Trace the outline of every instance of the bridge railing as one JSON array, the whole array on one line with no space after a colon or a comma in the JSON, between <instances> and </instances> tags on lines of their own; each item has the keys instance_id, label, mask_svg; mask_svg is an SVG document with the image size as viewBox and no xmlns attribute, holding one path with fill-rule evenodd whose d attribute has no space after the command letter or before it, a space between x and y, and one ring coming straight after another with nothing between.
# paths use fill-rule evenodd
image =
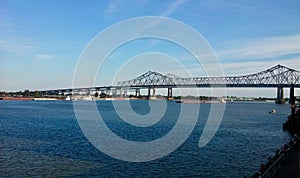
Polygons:
<instances>
[{"instance_id":1,"label":"bridge railing","mask_svg":"<svg viewBox=\"0 0 300 178\"><path fill-rule=\"evenodd\" d=\"M290 157L292 149L290 148L283 153L285 154L280 155L278 159L269 167L261 177L266 178L270 178L274 177L277 172L279 171L282 166L283 163Z\"/></svg>"},{"instance_id":2,"label":"bridge railing","mask_svg":"<svg viewBox=\"0 0 300 178\"><path fill-rule=\"evenodd\" d=\"M270 162L272 163L268 165L267 163L266 168L267 166L266 170L262 170L260 169L256 174L251 177L254 178L272 178L276 177L276 175L282 167L287 161L289 159L290 159L297 146L300 142L300 140L298 139L294 139L291 143L287 149L283 149L273 158L273 162Z\"/></svg>"}]
</instances>

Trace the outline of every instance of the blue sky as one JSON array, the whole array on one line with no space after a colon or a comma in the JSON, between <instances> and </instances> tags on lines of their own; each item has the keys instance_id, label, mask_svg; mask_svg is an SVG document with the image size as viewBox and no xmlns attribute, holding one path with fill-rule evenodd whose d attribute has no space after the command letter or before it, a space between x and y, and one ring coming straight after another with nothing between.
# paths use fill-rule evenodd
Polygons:
<instances>
[{"instance_id":1,"label":"blue sky","mask_svg":"<svg viewBox=\"0 0 300 178\"><path fill-rule=\"evenodd\" d=\"M0 2L0 91L11 91L60 88L68 88L72 86L73 74L78 60L86 46L97 34L120 21L142 16L161 16L176 19L192 27L202 34L217 54L226 75L235 75L246 74L260 71L276 65L279 63L295 69L300 70L300 1L295 0L279 1L247 0L235 1L221 1L209 0L205 1L191 0L167 0L163 1L155 0L119 0L105 1L91 0L87 1L83 0L74 1L68 0L5 0ZM165 65L166 61L171 59L161 54L161 63L148 57L143 58L143 53L154 52L168 54L176 58L190 70L194 71L193 75L203 75L196 64L184 54L184 50L178 49L176 45L161 41L149 39L135 41L121 46L109 56L105 65L99 72L98 76L91 76L91 80L95 81L96 85L107 85L111 83L111 78L117 70L123 71L123 78L131 78L149 70L156 70L163 73L171 72L180 76L180 70L176 64ZM234 88L230 94L237 95L273 96L276 92L274 88L271 93L267 90L244 90L240 93ZM119 69L122 65L129 69ZM126 61L129 59L136 60L136 62Z\"/></svg>"}]
</instances>

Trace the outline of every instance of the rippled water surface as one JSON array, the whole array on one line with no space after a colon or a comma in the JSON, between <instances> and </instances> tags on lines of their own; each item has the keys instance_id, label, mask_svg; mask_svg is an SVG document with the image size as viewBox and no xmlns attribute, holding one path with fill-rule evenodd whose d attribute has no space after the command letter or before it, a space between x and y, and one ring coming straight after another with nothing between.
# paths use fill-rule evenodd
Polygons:
<instances>
[{"instance_id":1,"label":"rippled water surface","mask_svg":"<svg viewBox=\"0 0 300 178\"><path fill-rule=\"evenodd\" d=\"M191 135L180 147L170 154L162 158L150 162L138 163L127 162L114 159L97 150L85 137L81 131L74 113L72 101L0 101L0 177L15 177L44 176L49 177L72 176L145 177L180 177L187 176L210 177L237 177L250 176L258 169L261 162L265 162L269 156L274 155L274 151L289 141L289 134L282 131L282 125L289 113L289 105L276 105L272 103L227 103L225 114L220 127L214 137L206 146L199 148L198 143L209 113L210 104L201 104L198 121ZM173 102L167 102L167 108L164 116L159 122L149 127L135 127L121 120L115 111L111 101L97 101L97 106L108 127L115 133L121 137L128 140L145 142L159 138L167 134L176 123L180 110L180 104ZM130 101L131 106L137 114L144 115L151 111L148 101ZM273 108L277 110L276 114L267 113ZM118 101L121 107L124 101ZM88 112L89 108L81 108ZM130 153L134 155L134 150Z\"/></svg>"}]
</instances>

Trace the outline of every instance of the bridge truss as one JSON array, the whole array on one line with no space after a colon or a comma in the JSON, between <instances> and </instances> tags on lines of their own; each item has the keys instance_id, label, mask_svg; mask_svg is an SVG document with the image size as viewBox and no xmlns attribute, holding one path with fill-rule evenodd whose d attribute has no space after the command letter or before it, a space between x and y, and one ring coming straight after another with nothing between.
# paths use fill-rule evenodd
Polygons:
<instances>
[{"instance_id":1,"label":"bridge truss","mask_svg":"<svg viewBox=\"0 0 300 178\"><path fill-rule=\"evenodd\" d=\"M290 87L292 83L296 87L300 87L300 72L296 70L286 67L282 65L278 65L266 70L253 74L238 76L231 76L209 77L198 77L186 78L178 77L174 75L164 75L160 73L156 72L149 71L134 79L123 81L118 82L118 86L123 87L147 87L151 86L162 87L199 87Z\"/></svg>"},{"instance_id":2,"label":"bridge truss","mask_svg":"<svg viewBox=\"0 0 300 178\"><path fill-rule=\"evenodd\" d=\"M187 88L210 87L277 87L277 98L276 103L284 103L283 92L283 87L290 87L292 92L292 88L300 88L300 71L289 68L282 65L278 65L273 67L266 70L260 72L247 75L235 76L202 77L193 77L189 78L179 77L172 74L168 74L164 75L160 73L156 72L149 71L145 73L134 79L123 81L118 82L116 86L105 86L61 89L39 91L44 96L50 95L73 94L89 94L92 92L100 91L102 93L111 93L113 90L116 96L117 95L118 90L122 98L122 90L124 91L134 89L136 90L136 96L140 96L140 89L148 89L148 97L151 98L151 89L153 92L152 96L155 97L155 88L168 88L168 98L172 98L172 88Z\"/></svg>"}]
</instances>

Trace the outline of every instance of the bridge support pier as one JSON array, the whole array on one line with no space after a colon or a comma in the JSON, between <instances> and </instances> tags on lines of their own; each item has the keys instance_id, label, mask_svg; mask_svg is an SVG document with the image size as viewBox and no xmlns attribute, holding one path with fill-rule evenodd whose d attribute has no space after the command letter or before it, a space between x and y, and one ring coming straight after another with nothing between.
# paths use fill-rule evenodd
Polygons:
<instances>
[{"instance_id":1,"label":"bridge support pier","mask_svg":"<svg viewBox=\"0 0 300 178\"><path fill-rule=\"evenodd\" d=\"M300 127L299 116L295 114L296 108L295 101L296 99L294 95L294 84L292 84L290 88L290 99L289 101L291 109L291 113L288 117L288 119L283 125L283 130L288 130L292 132L290 133L296 133L300 131Z\"/></svg>"},{"instance_id":2,"label":"bridge support pier","mask_svg":"<svg viewBox=\"0 0 300 178\"><path fill-rule=\"evenodd\" d=\"M117 89L116 88L112 90L112 97L117 97Z\"/></svg>"},{"instance_id":3,"label":"bridge support pier","mask_svg":"<svg viewBox=\"0 0 300 178\"><path fill-rule=\"evenodd\" d=\"M106 95L108 95L105 97L111 97L112 93L111 94L111 89L110 88L108 89L107 87L106 91Z\"/></svg>"},{"instance_id":4,"label":"bridge support pier","mask_svg":"<svg viewBox=\"0 0 300 178\"><path fill-rule=\"evenodd\" d=\"M275 102L277 104L284 104L285 103L284 96L283 87L281 86L280 85L277 89L277 98Z\"/></svg>"},{"instance_id":5,"label":"bridge support pier","mask_svg":"<svg viewBox=\"0 0 300 178\"><path fill-rule=\"evenodd\" d=\"M168 88L167 99L170 100L172 99L172 88L170 87Z\"/></svg>"},{"instance_id":6,"label":"bridge support pier","mask_svg":"<svg viewBox=\"0 0 300 178\"><path fill-rule=\"evenodd\" d=\"M294 89L294 84L292 84L290 88L290 96L289 103L291 106L291 116L295 116L295 108L296 110L295 106L295 102Z\"/></svg>"},{"instance_id":7,"label":"bridge support pier","mask_svg":"<svg viewBox=\"0 0 300 178\"><path fill-rule=\"evenodd\" d=\"M120 98L123 98L123 92L121 87L120 92Z\"/></svg>"},{"instance_id":8,"label":"bridge support pier","mask_svg":"<svg viewBox=\"0 0 300 178\"><path fill-rule=\"evenodd\" d=\"M152 88L148 87L148 97L147 95L148 99L150 99L151 93L151 89Z\"/></svg>"},{"instance_id":9,"label":"bridge support pier","mask_svg":"<svg viewBox=\"0 0 300 178\"><path fill-rule=\"evenodd\" d=\"M148 86L148 99L155 99L156 97L155 91L155 87L154 86L150 86L149 88ZM152 96L151 93L151 88L152 90Z\"/></svg>"},{"instance_id":10,"label":"bridge support pier","mask_svg":"<svg viewBox=\"0 0 300 178\"><path fill-rule=\"evenodd\" d=\"M136 97L140 97L140 89L136 89L135 96Z\"/></svg>"}]
</instances>

